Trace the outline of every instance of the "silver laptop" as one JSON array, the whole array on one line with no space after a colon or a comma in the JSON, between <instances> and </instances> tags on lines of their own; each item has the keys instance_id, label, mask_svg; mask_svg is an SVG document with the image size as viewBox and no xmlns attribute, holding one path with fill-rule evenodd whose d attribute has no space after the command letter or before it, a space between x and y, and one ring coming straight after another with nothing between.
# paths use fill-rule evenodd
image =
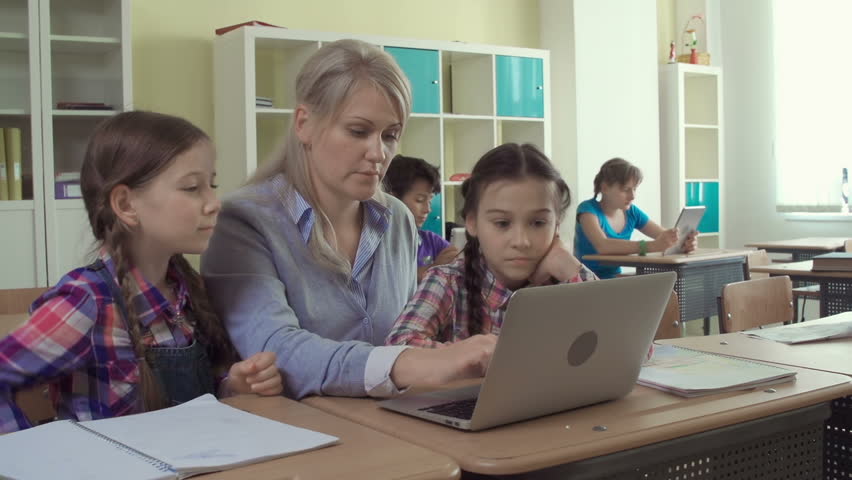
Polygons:
<instances>
[{"instance_id":1,"label":"silver laptop","mask_svg":"<svg viewBox=\"0 0 852 480\"><path fill-rule=\"evenodd\" d=\"M608 280L520 289L511 297L498 341L484 380L480 385L402 397L379 402L382 407L464 430L479 430L623 397L633 389L676 280L674 271Z\"/></svg>"}]
</instances>

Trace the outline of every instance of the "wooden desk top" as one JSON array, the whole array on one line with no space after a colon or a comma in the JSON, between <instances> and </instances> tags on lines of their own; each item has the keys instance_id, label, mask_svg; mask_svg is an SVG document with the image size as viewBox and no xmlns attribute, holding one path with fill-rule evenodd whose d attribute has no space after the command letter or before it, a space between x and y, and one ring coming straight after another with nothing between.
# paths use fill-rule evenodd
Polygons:
<instances>
[{"instance_id":1,"label":"wooden desk top","mask_svg":"<svg viewBox=\"0 0 852 480\"><path fill-rule=\"evenodd\" d=\"M259 397L251 395L244 395L223 400L228 404L246 411L289 424L336 436L342 440L340 444L316 450L207 475L205 479L324 479L357 478L455 479L460 477L459 467L451 458L411 444L283 397Z\"/></svg>"},{"instance_id":2,"label":"wooden desk top","mask_svg":"<svg viewBox=\"0 0 852 480\"><path fill-rule=\"evenodd\" d=\"M670 344L703 351L780 364L848 375L852 375L852 338L844 338L790 345L765 339L753 337L740 333L729 333L720 335L688 337L656 341L662 344ZM845 312L840 314L783 327L784 328L795 328L799 325L809 325L834 321L852 319L852 312Z\"/></svg>"},{"instance_id":3,"label":"wooden desk top","mask_svg":"<svg viewBox=\"0 0 852 480\"><path fill-rule=\"evenodd\" d=\"M764 273L777 276L780 275L788 275L792 277L823 278L836 278L847 279L852 278L852 272L830 271L812 271L813 260L810 260L796 262L772 264L768 265L751 267L749 272Z\"/></svg>"},{"instance_id":4,"label":"wooden desk top","mask_svg":"<svg viewBox=\"0 0 852 480\"><path fill-rule=\"evenodd\" d=\"M22 313L18 314L0 314L0 338L6 335L18 326L26 321L29 317L29 313Z\"/></svg>"},{"instance_id":5,"label":"wooden desk top","mask_svg":"<svg viewBox=\"0 0 852 480\"><path fill-rule=\"evenodd\" d=\"M790 250L827 251L825 252L835 251L844 248L845 241L849 239L845 237L810 237L808 238L802 238L787 240L757 242L745 244L748 247L753 247L769 251L776 250Z\"/></svg>"},{"instance_id":6,"label":"wooden desk top","mask_svg":"<svg viewBox=\"0 0 852 480\"><path fill-rule=\"evenodd\" d=\"M649 254L645 256L640 256L636 254L624 255L606 255L596 254L583 256L583 260L593 260L607 264L630 265L663 264L679 264L737 257L745 257L749 254L750 250L708 249L697 249L689 254L683 254L663 255L658 252Z\"/></svg>"},{"instance_id":7,"label":"wooden desk top","mask_svg":"<svg viewBox=\"0 0 852 480\"><path fill-rule=\"evenodd\" d=\"M522 473L595 457L717 428L824 402L852 393L852 385L848 376L798 368L797 381L774 385L775 393L767 393L762 390L726 393L689 399L638 385L626 398L478 432L466 432L382 409L372 399L313 397L303 400L307 404L452 457L466 471L493 475ZM600 432L592 430L596 425L605 425L608 430Z\"/></svg>"}]
</instances>

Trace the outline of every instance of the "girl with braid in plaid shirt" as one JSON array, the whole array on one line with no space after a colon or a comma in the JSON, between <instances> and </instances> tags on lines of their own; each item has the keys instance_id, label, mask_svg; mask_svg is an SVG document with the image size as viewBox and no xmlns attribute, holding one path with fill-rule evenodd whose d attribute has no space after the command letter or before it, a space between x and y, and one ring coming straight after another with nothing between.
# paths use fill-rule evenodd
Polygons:
<instances>
[{"instance_id":1,"label":"girl with braid in plaid shirt","mask_svg":"<svg viewBox=\"0 0 852 480\"><path fill-rule=\"evenodd\" d=\"M111 117L98 126L90 139L81 170L81 191L99 253L92 264L71 271L32 304L30 320L0 340L0 432L10 432L32 426L13 399L16 391L37 384L47 384L59 418L85 420L117 416L162 408L187 401L205 393L224 395L240 393L279 394L283 388L273 352L262 352L235 363L237 355L225 330L209 306L201 279L181 254L200 254L207 246L221 206L215 194L215 156L212 143L205 133L184 119L148 112L125 112Z\"/></svg>"},{"instance_id":2,"label":"girl with braid in plaid shirt","mask_svg":"<svg viewBox=\"0 0 852 480\"><path fill-rule=\"evenodd\" d=\"M508 300L514 290L539 283L532 276L554 246L559 245L558 228L570 203L570 190L545 155L532 145L508 143L490 150L477 162L470 177L461 185L464 204L462 211L466 229L467 242L462 253L453 263L430 268L386 339L386 344L437 347L480 334L499 335ZM570 282L597 280L596 276L569 253L563 252L559 258L569 273L565 278Z\"/></svg>"}]
</instances>

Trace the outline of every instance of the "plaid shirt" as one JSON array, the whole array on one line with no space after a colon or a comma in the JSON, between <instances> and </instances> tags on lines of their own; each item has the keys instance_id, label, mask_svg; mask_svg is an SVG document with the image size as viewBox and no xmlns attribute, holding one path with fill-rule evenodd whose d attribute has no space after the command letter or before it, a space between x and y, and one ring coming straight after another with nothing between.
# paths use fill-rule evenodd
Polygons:
<instances>
[{"instance_id":1,"label":"plaid shirt","mask_svg":"<svg viewBox=\"0 0 852 480\"><path fill-rule=\"evenodd\" d=\"M8 432L32 426L14 402L14 391L40 383L49 383L50 393L59 417L86 420L118 416L133 413L137 404L137 385L139 378L136 357L120 310L113 300L108 286L96 272L82 267L68 273L52 288L33 303L30 320L0 340L0 432ZM193 342L193 327L178 313L188 306L188 291L180 275L171 265L166 276L177 287L177 303L173 305L135 269L130 271L139 286L132 301L142 326L142 339L148 346L183 347ZM107 253L101 252L100 257L115 279L115 265Z\"/></svg>"},{"instance_id":2,"label":"plaid shirt","mask_svg":"<svg viewBox=\"0 0 852 480\"><path fill-rule=\"evenodd\" d=\"M454 262L429 269L414 295L405 308L386 339L386 344L391 345L402 344L420 347L437 347L468 338L470 334L468 330L469 318L467 292L464 286L464 257L460 255ZM505 308L513 292L500 283L489 269L483 268L485 275L482 288L483 304L481 332L486 333L499 334L505 314ZM596 276L583 265L580 272L567 283L597 280Z\"/></svg>"}]
</instances>

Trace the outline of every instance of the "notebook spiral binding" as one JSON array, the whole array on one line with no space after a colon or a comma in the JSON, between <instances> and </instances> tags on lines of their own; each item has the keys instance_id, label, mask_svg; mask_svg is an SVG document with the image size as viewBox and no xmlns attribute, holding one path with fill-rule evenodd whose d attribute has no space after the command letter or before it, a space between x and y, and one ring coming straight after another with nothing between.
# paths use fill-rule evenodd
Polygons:
<instances>
[{"instance_id":1,"label":"notebook spiral binding","mask_svg":"<svg viewBox=\"0 0 852 480\"><path fill-rule=\"evenodd\" d=\"M768 367L783 371L790 371L789 369L779 366L751 359L718 353L699 350L692 348L675 345L670 345L673 347L678 349L716 357L720 357L757 365L765 367Z\"/></svg>"},{"instance_id":2,"label":"notebook spiral binding","mask_svg":"<svg viewBox=\"0 0 852 480\"><path fill-rule=\"evenodd\" d=\"M104 440L119 449L138 458L143 461L152 465L158 470L162 472L169 472L174 470L171 465L141 452L129 446L115 440L87 427L82 425L76 421L71 420L71 423L80 428Z\"/></svg>"}]
</instances>

